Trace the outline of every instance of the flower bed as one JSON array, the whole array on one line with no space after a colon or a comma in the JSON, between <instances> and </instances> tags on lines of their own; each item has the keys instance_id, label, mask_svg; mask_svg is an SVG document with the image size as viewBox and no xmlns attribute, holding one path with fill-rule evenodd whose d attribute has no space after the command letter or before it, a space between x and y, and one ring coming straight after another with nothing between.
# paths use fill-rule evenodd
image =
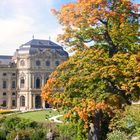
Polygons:
<instances>
[{"instance_id":1,"label":"flower bed","mask_svg":"<svg viewBox=\"0 0 140 140\"><path fill-rule=\"evenodd\" d=\"M0 110L0 114L6 114L14 112L11 110Z\"/></svg>"}]
</instances>

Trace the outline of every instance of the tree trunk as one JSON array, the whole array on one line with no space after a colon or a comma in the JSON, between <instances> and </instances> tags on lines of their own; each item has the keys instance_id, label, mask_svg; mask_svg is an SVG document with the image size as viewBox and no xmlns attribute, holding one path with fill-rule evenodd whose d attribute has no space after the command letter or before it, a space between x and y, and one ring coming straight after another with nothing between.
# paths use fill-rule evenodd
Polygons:
<instances>
[{"instance_id":1,"label":"tree trunk","mask_svg":"<svg viewBox=\"0 0 140 140\"><path fill-rule=\"evenodd\" d=\"M100 125L101 115L101 111L99 110L95 110L95 114L93 119L93 123L90 124L90 128L88 138L88 140L100 140Z\"/></svg>"},{"instance_id":2,"label":"tree trunk","mask_svg":"<svg viewBox=\"0 0 140 140\"><path fill-rule=\"evenodd\" d=\"M117 48L114 44L107 30L105 33L105 38L110 47L109 50L109 57L113 57L114 54L117 53Z\"/></svg>"}]
</instances>

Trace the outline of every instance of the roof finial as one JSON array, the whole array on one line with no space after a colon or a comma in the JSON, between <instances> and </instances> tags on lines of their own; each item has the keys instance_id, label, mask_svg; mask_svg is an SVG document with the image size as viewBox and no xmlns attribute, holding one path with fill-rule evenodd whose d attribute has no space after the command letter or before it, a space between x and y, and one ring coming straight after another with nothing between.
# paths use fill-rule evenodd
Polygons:
<instances>
[{"instance_id":1,"label":"roof finial","mask_svg":"<svg viewBox=\"0 0 140 140\"><path fill-rule=\"evenodd\" d=\"M32 39L34 39L34 35L33 34Z\"/></svg>"}]
</instances>

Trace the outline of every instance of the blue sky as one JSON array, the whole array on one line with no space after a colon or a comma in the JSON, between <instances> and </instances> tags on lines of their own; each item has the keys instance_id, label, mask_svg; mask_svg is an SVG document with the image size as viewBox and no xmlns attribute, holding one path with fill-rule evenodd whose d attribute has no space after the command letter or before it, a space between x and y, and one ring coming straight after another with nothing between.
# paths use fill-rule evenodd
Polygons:
<instances>
[{"instance_id":1,"label":"blue sky","mask_svg":"<svg viewBox=\"0 0 140 140\"><path fill-rule=\"evenodd\" d=\"M22 44L27 42L27 41L31 40L33 35L37 39L49 39L49 35L50 36L52 41L56 41L57 35L61 33L62 33L62 28L59 24L55 16L53 16L50 10L53 8L58 9L65 3L72 2L76 0L0 0L0 55L13 55L13 54L18 47ZM140 3L139 0L131 0L135 3Z\"/></svg>"}]
</instances>

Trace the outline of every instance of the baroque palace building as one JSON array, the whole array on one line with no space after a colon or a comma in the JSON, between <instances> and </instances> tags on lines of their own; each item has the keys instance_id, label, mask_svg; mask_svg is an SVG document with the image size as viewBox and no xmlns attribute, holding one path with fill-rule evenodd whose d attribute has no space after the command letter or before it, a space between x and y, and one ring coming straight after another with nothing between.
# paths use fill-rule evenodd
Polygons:
<instances>
[{"instance_id":1,"label":"baroque palace building","mask_svg":"<svg viewBox=\"0 0 140 140\"><path fill-rule=\"evenodd\" d=\"M43 108L47 107L47 103L41 101L41 96L40 98L41 91L41 87L43 87L47 80L51 72L53 72L58 65L68 59L68 52L64 51L62 47L53 42L49 40L32 39L32 40L20 46L16 51L14 55L12 56L0 56L0 106L3 108L14 109L18 109L22 110L27 109Z\"/></svg>"}]
</instances>

